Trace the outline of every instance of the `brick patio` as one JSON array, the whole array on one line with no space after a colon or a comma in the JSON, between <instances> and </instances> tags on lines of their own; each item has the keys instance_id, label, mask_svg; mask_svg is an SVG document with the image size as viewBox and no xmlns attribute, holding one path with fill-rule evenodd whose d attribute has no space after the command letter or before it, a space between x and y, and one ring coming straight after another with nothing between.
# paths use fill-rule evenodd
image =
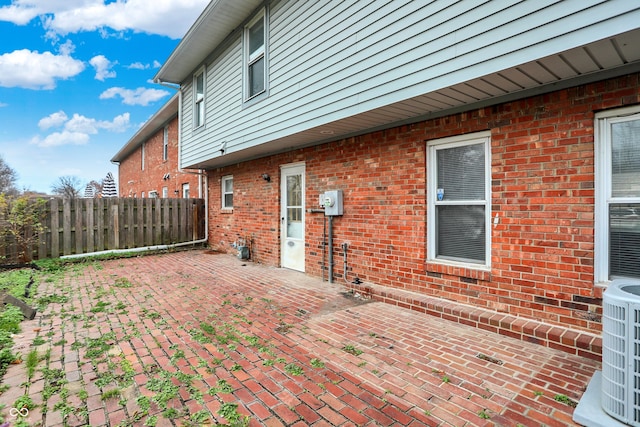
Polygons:
<instances>
[{"instance_id":1,"label":"brick patio","mask_svg":"<svg viewBox=\"0 0 640 427\"><path fill-rule=\"evenodd\" d=\"M597 361L378 302L347 293L341 283L329 283L294 272L241 261L233 256L197 250L94 263L69 270L63 280L40 284L38 296L67 296L69 301L51 304L32 321L23 322L23 333L15 339L17 350L25 356L34 347L42 358L34 375L29 379L25 364L11 366L2 383L11 387L0 396L7 421L14 421L8 412L18 397L27 393L37 405L24 420L33 425L55 426L206 425L225 423L233 425L270 426L570 426L573 409L562 397L578 402L594 371L601 368ZM37 336L45 343L32 347Z\"/></svg>"}]
</instances>

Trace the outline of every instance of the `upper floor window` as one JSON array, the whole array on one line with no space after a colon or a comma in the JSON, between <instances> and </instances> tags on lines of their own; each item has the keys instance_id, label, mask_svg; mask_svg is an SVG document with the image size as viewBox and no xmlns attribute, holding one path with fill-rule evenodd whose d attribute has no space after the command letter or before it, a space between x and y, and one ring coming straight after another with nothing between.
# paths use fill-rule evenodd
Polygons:
<instances>
[{"instance_id":1,"label":"upper floor window","mask_svg":"<svg viewBox=\"0 0 640 427\"><path fill-rule=\"evenodd\" d=\"M164 126L163 139L163 159L165 162L168 158L168 153L169 137L168 126Z\"/></svg>"},{"instance_id":2,"label":"upper floor window","mask_svg":"<svg viewBox=\"0 0 640 427\"><path fill-rule=\"evenodd\" d=\"M250 99L265 92L267 83L266 74L267 55L266 52L267 18L266 20L267 13L264 9L258 16L245 27L245 67L244 71L245 77L245 99Z\"/></svg>"},{"instance_id":3,"label":"upper floor window","mask_svg":"<svg viewBox=\"0 0 640 427\"><path fill-rule=\"evenodd\" d=\"M226 176L222 178L221 182L222 186L221 188L222 196L222 209L229 209L233 208L233 176Z\"/></svg>"},{"instance_id":4,"label":"upper floor window","mask_svg":"<svg viewBox=\"0 0 640 427\"><path fill-rule=\"evenodd\" d=\"M638 261L640 252L640 107L631 107L597 114L595 126L595 164L596 168L595 203L595 282L605 282L617 278L633 278L640 279L640 265Z\"/></svg>"},{"instance_id":5,"label":"upper floor window","mask_svg":"<svg viewBox=\"0 0 640 427\"><path fill-rule=\"evenodd\" d=\"M194 110L193 114L194 128L197 128L204 125L205 119L205 70L201 68L194 76L193 88L194 106L193 105Z\"/></svg>"},{"instance_id":6,"label":"upper floor window","mask_svg":"<svg viewBox=\"0 0 640 427\"><path fill-rule=\"evenodd\" d=\"M490 148L490 136L488 132L428 141L428 210L429 214L428 229L428 254L431 261L472 265L488 267L490 263L490 164L489 158Z\"/></svg>"}]
</instances>

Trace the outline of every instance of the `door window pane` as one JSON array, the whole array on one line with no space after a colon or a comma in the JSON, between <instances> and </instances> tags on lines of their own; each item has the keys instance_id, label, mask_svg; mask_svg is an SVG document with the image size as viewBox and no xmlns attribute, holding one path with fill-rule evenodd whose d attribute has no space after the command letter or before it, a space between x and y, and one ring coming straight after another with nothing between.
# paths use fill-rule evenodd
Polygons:
<instances>
[{"instance_id":1,"label":"door window pane","mask_svg":"<svg viewBox=\"0 0 640 427\"><path fill-rule=\"evenodd\" d=\"M303 238L302 208L302 198L301 175L292 175L286 177L287 186L286 199L287 223L287 237L292 238Z\"/></svg>"}]
</instances>

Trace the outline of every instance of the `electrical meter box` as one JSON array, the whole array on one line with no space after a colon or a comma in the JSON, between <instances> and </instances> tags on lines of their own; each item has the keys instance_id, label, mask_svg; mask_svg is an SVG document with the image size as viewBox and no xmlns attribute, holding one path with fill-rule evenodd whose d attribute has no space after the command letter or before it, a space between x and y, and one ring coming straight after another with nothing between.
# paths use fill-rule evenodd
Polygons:
<instances>
[{"instance_id":1,"label":"electrical meter box","mask_svg":"<svg viewBox=\"0 0 640 427\"><path fill-rule=\"evenodd\" d=\"M331 191L327 191L321 195L321 204L324 208L325 214L327 216L336 216L343 215L343 190L333 190Z\"/></svg>"}]
</instances>

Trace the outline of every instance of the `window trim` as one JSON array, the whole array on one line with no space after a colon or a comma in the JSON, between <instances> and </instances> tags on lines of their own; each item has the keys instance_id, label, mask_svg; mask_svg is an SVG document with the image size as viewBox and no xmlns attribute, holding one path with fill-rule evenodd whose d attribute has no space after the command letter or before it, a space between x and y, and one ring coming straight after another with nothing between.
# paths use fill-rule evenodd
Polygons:
<instances>
[{"instance_id":1,"label":"window trim","mask_svg":"<svg viewBox=\"0 0 640 427\"><path fill-rule=\"evenodd\" d=\"M608 131L612 123L640 118L640 106L633 106L604 111L595 114L594 121L594 150L595 160L594 165L595 177L594 236L594 284L605 286L612 280L609 276L610 269L609 264L610 260L609 253L609 205L613 200L611 193L611 155L609 135ZM640 203L640 197L636 198L618 198L614 199L632 203Z\"/></svg>"},{"instance_id":2,"label":"window trim","mask_svg":"<svg viewBox=\"0 0 640 427\"><path fill-rule=\"evenodd\" d=\"M269 80L268 75L268 50L269 43L268 36L269 32L268 27L268 8L265 7L257 13L256 16L245 25L243 33L243 84L244 102L250 102L268 96L268 84ZM250 75L249 71L250 65L256 62L259 58L264 58L263 82L264 87L262 91L250 96ZM263 43L261 51L252 55L249 51L249 30L259 20L263 20Z\"/></svg>"},{"instance_id":3,"label":"window trim","mask_svg":"<svg viewBox=\"0 0 640 427\"><path fill-rule=\"evenodd\" d=\"M233 208L233 200L231 206L227 206L225 201L225 197L227 194L231 194L233 199L233 188L230 193L225 191L226 185L225 185L227 181L231 181L233 186L233 175L226 175L221 178L221 208L225 210L232 210Z\"/></svg>"},{"instance_id":4,"label":"window trim","mask_svg":"<svg viewBox=\"0 0 640 427\"><path fill-rule=\"evenodd\" d=\"M192 116L193 128L195 130L202 128L206 122L206 99L207 95L206 86L207 88L206 70L204 66L194 73L193 78L193 107L192 105L193 112ZM197 84L197 80L200 75L202 75L202 99L198 101ZM202 109L198 110L198 104L201 104L201 108ZM197 110L201 112L201 114L197 114Z\"/></svg>"},{"instance_id":5,"label":"window trim","mask_svg":"<svg viewBox=\"0 0 640 427\"><path fill-rule=\"evenodd\" d=\"M463 267L478 270L491 270L491 220L492 216L491 205L491 131L474 133L437 139L427 141L427 259L429 263ZM484 201L465 201L464 205L476 205L485 207L485 260L481 263L463 261L441 258L436 256L436 237L437 237L435 216L436 206L440 204L437 200L436 189L437 181L436 154L437 150L471 145L480 143L484 144L485 168L485 188Z\"/></svg>"}]
</instances>

